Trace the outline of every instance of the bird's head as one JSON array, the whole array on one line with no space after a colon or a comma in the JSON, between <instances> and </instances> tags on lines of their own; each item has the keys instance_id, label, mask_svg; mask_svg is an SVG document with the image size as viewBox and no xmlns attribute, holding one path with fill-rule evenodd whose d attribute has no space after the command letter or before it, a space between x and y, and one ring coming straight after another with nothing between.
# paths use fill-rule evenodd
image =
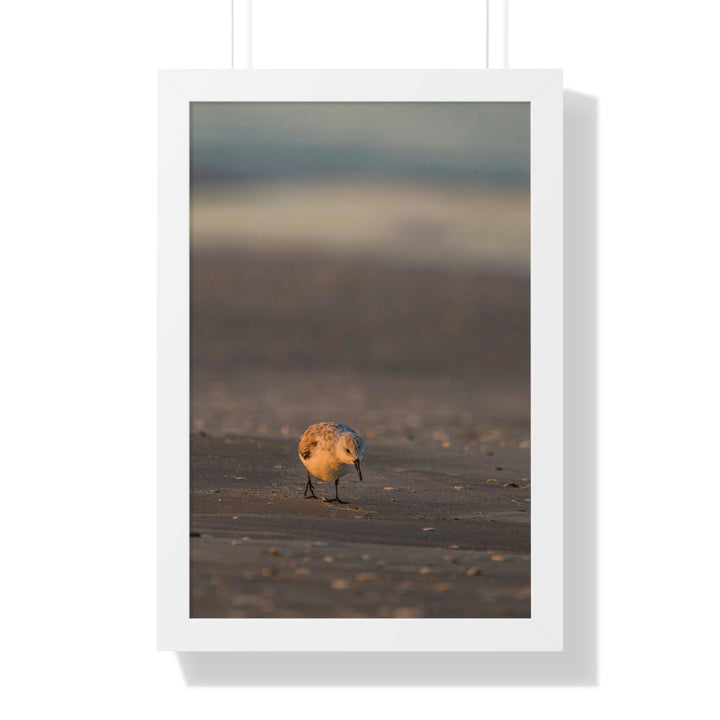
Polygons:
<instances>
[{"instance_id":1,"label":"bird's head","mask_svg":"<svg viewBox=\"0 0 720 720\"><path fill-rule=\"evenodd\" d=\"M360 461L362 460L366 446L362 438L355 434L351 433L344 433L337 446L337 456L339 460L345 464L354 465L358 473L360 479L362 482L362 475L360 467Z\"/></svg>"}]
</instances>

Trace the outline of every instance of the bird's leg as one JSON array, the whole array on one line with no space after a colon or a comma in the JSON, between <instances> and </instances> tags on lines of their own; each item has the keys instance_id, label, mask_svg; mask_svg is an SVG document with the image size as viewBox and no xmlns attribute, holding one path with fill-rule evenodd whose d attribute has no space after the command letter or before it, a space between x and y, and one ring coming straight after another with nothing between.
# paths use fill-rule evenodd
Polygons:
<instances>
[{"instance_id":1,"label":"bird's leg","mask_svg":"<svg viewBox=\"0 0 720 720\"><path fill-rule=\"evenodd\" d=\"M346 501L344 501L339 498L338 493L338 488L339 478L335 480L335 486L336 494L335 498L328 499L324 498L323 499L324 502L337 502L341 504L350 504Z\"/></svg>"},{"instance_id":2,"label":"bird's leg","mask_svg":"<svg viewBox=\"0 0 720 720\"><path fill-rule=\"evenodd\" d=\"M307 494L308 489L309 489L311 494L310 497L312 498L316 498L314 491L313 485L312 485L309 471L307 471L307 482L305 487L304 496L304 497L308 497Z\"/></svg>"},{"instance_id":3,"label":"bird's leg","mask_svg":"<svg viewBox=\"0 0 720 720\"><path fill-rule=\"evenodd\" d=\"M337 502L341 504L348 504L348 502L346 501L341 500L338 495L338 488L339 478L335 480L335 484L336 494L335 498L327 501L330 502Z\"/></svg>"}]
</instances>

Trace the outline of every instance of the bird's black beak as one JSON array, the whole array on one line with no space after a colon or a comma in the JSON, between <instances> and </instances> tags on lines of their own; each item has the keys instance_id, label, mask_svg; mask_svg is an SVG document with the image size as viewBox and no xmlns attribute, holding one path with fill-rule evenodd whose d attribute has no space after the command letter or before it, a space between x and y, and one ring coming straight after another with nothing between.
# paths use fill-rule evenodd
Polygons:
<instances>
[{"instance_id":1,"label":"bird's black beak","mask_svg":"<svg viewBox=\"0 0 720 720\"><path fill-rule=\"evenodd\" d=\"M360 481L362 481L363 480L360 465L360 461L356 459L353 463L357 471Z\"/></svg>"}]
</instances>

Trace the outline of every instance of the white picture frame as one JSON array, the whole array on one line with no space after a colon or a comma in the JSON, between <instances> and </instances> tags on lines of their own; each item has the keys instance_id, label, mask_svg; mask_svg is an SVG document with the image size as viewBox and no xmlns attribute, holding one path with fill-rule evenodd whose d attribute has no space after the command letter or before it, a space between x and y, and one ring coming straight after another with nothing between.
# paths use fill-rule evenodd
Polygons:
<instances>
[{"instance_id":1,"label":"white picture frame","mask_svg":"<svg viewBox=\"0 0 720 720\"><path fill-rule=\"evenodd\" d=\"M562 72L555 70L315 71L162 70L158 78L158 236L158 526L157 645L161 650L188 651L563 651L563 129ZM515 619L190 619L189 602L189 132L190 102L218 102L530 102L531 109L531 383L532 511L531 618Z\"/></svg>"}]
</instances>

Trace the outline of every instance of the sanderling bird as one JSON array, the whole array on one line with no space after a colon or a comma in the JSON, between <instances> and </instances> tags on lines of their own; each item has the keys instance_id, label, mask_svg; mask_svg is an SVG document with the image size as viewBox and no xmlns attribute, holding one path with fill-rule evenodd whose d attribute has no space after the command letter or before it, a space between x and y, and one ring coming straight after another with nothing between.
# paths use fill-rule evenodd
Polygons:
<instances>
[{"instance_id":1,"label":"sanderling bird","mask_svg":"<svg viewBox=\"0 0 720 720\"><path fill-rule=\"evenodd\" d=\"M363 479L360 465L366 446L365 442L353 428L334 422L323 422L309 426L301 436L298 447L299 456L307 471L307 483L305 487L304 496L310 491L310 497L316 498L311 480L311 475L322 481L334 481L336 496L327 502L347 503L338 497L338 482L341 477L349 472L353 465L357 471L360 481Z\"/></svg>"}]
</instances>

